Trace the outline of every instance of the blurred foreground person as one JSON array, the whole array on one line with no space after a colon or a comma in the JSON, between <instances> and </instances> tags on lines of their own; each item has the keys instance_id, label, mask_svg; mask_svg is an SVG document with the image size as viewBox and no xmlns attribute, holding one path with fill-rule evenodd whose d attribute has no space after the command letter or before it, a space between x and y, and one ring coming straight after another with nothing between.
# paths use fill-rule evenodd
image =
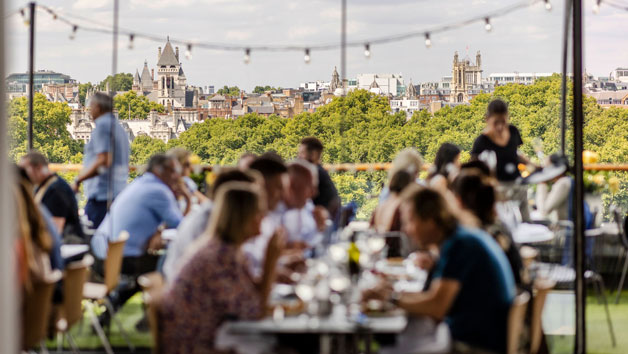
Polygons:
<instances>
[{"instance_id":1,"label":"blurred foreground person","mask_svg":"<svg viewBox=\"0 0 628 354\"><path fill-rule=\"evenodd\" d=\"M215 200L215 207L206 235L198 239L194 247L196 251L183 267L174 281L165 292L160 305L160 351L167 354L176 353L213 353L218 351L215 345L216 331L225 320L244 320L261 318L264 314L275 275L276 264L282 249L283 241L281 234L276 234L270 239L266 248L262 275L259 282L254 282L248 273L246 259L240 249L243 243L260 234L261 222L266 211L265 201L259 188L252 184L239 182L228 182L221 187Z\"/></svg>"},{"instance_id":2,"label":"blurred foreground person","mask_svg":"<svg viewBox=\"0 0 628 354\"><path fill-rule=\"evenodd\" d=\"M381 296L387 297L412 316L408 329L398 337L397 346L388 352L422 352L422 346L431 341L436 334L433 324L426 321L426 316L438 322L443 321L447 324L453 340L454 352L459 346L469 347L491 352L502 353L506 351L506 333L509 309L515 295L515 287L507 259L495 241L481 232L460 226L440 192L427 188L408 190L401 207L402 220L405 233L423 249L435 244L440 250L440 257L433 268L433 280L427 291L414 293L396 293L379 289L365 294L365 298Z\"/></svg>"},{"instance_id":3,"label":"blurred foreground person","mask_svg":"<svg viewBox=\"0 0 628 354\"><path fill-rule=\"evenodd\" d=\"M414 183L414 179L411 174L404 170L400 170L393 175L388 185L389 194L388 198L379 204L373 213L371 221L371 224L378 233L384 233L392 231L401 231L401 221L399 208L402 200L401 196L406 187Z\"/></svg>"},{"instance_id":4,"label":"blurred foreground person","mask_svg":"<svg viewBox=\"0 0 628 354\"><path fill-rule=\"evenodd\" d=\"M443 143L438 150L430 173L427 179L429 186L444 193L448 189L451 182L460 168L460 153L461 151L459 147L450 143Z\"/></svg>"},{"instance_id":5,"label":"blurred foreground person","mask_svg":"<svg viewBox=\"0 0 628 354\"><path fill-rule=\"evenodd\" d=\"M425 181L418 179L423 166L423 159L420 153L415 148L407 148L400 151L395 157L388 172L388 177L389 181L392 180L392 176L399 171L404 171L410 174L413 181L420 185L425 185ZM379 202L381 203L389 197L390 193L388 186L384 186L379 197Z\"/></svg>"},{"instance_id":6,"label":"blurred foreground person","mask_svg":"<svg viewBox=\"0 0 628 354\"><path fill-rule=\"evenodd\" d=\"M241 170L241 171L245 171L249 169L252 162L258 157L256 154L249 152L245 152L245 153L241 155L237 163L237 168Z\"/></svg>"},{"instance_id":7,"label":"blurred foreground person","mask_svg":"<svg viewBox=\"0 0 628 354\"><path fill-rule=\"evenodd\" d=\"M162 224L169 228L176 228L183 217L176 200L175 191L178 187L181 169L176 159L162 154L157 154L150 158L147 172L133 182L123 191L112 205L111 209L94 235L91 242L93 254L101 261L107 256L108 240L116 240L122 231L126 231L130 234L123 251L123 261L121 273L136 279L142 274L156 270L158 258L153 252L162 248L162 240L159 232ZM120 285L119 297L111 300L114 305L123 305L139 288L135 282L126 286Z\"/></svg>"},{"instance_id":8,"label":"blurred foreground person","mask_svg":"<svg viewBox=\"0 0 628 354\"><path fill-rule=\"evenodd\" d=\"M166 155L175 157L178 161L181 167L181 172L180 189L189 200L186 204L184 210L184 214L188 213L192 206L207 200L206 196L199 191L196 183L190 176L192 172L192 166L191 159L192 155L189 151L179 147L168 150Z\"/></svg>"},{"instance_id":9,"label":"blurred foreground person","mask_svg":"<svg viewBox=\"0 0 628 354\"><path fill-rule=\"evenodd\" d=\"M212 186L211 194L211 198L206 201L184 218L177 229L177 234L173 241L169 244L163 269L163 273L168 280L174 279L177 271L184 263L190 253L189 248L207 229L209 221L214 205L213 200L217 194L219 187L228 182L238 181L251 183L256 182L255 175L250 172L244 172L237 169L221 169Z\"/></svg>"},{"instance_id":10,"label":"blurred foreground person","mask_svg":"<svg viewBox=\"0 0 628 354\"><path fill-rule=\"evenodd\" d=\"M72 187L74 191L78 192L79 186L85 181L84 191L87 201L85 212L88 218L93 224L94 229L99 227L107 212L107 204L109 192L114 199L124 189L127 183L130 148L127 134L113 113L113 99L106 94L100 92L93 95L89 102L89 109L95 123L95 127L91 134L90 141L86 144L84 149L83 168ZM110 173L112 173L113 190L109 191L109 183Z\"/></svg>"},{"instance_id":11,"label":"blurred foreground person","mask_svg":"<svg viewBox=\"0 0 628 354\"><path fill-rule=\"evenodd\" d=\"M318 171L318 190L317 194L313 200L314 205L326 207L332 219L335 219L338 212L339 213L341 201L336 188L327 171L322 167L321 162L323 149L323 145L321 141L315 137L307 137L302 139L298 148L297 158L305 160L315 165Z\"/></svg>"},{"instance_id":12,"label":"blurred foreground person","mask_svg":"<svg viewBox=\"0 0 628 354\"><path fill-rule=\"evenodd\" d=\"M87 241L83 232L78 213L78 208L76 197L69 184L55 173L48 169L48 161L44 155L35 151L31 151L21 158L20 165L26 172L30 180L36 187L34 191L34 198L36 202L44 205L51 214L57 232L63 236L64 242L69 243L85 243Z\"/></svg>"}]
</instances>

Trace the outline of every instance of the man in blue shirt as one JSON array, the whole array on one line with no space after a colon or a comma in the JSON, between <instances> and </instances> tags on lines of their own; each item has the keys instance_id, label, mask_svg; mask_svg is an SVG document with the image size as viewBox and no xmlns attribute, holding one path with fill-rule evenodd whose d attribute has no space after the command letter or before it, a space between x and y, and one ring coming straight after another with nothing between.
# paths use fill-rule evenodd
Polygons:
<instances>
[{"instance_id":1,"label":"man in blue shirt","mask_svg":"<svg viewBox=\"0 0 628 354\"><path fill-rule=\"evenodd\" d=\"M90 111L96 125L92 132L90 141L86 144L84 149L83 170L76 179L72 189L77 192L81 183L85 182L84 191L88 200L85 207L85 211L94 228L98 228L107 211L108 189L110 172L113 176L112 198L116 197L127 184L130 147L128 137L125 131L112 113L113 107L113 101L111 97L103 93L96 93L90 100ZM113 145L111 134L113 130Z\"/></svg>"},{"instance_id":2,"label":"man in blue shirt","mask_svg":"<svg viewBox=\"0 0 628 354\"><path fill-rule=\"evenodd\" d=\"M165 224L166 228L176 228L179 224L183 217L175 197L181 176L181 168L176 159L162 154L152 156L148 164L147 172L130 184L116 199L91 241L92 252L99 259L106 259L108 241L117 239L122 231L126 231L130 234L124 248L123 255L122 273L136 279L139 275L155 270L158 258L147 251L161 248L161 239L158 232L161 225ZM131 284L130 288L120 291L119 298L116 302L121 305L137 291L137 284Z\"/></svg>"},{"instance_id":3,"label":"man in blue shirt","mask_svg":"<svg viewBox=\"0 0 628 354\"><path fill-rule=\"evenodd\" d=\"M503 252L493 239L479 230L460 227L442 195L428 188L409 191L401 207L401 216L405 233L422 247L437 245L440 250L440 257L433 268L433 281L426 292L393 294L392 299L410 315L428 317L438 321L444 320L448 326L455 346L461 343L474 349L498 353L506 353L506 344L508 313L515 295L515 285L511 269ZM422 348L415 348L418 352Z\"/></svg>"}]
</instances>

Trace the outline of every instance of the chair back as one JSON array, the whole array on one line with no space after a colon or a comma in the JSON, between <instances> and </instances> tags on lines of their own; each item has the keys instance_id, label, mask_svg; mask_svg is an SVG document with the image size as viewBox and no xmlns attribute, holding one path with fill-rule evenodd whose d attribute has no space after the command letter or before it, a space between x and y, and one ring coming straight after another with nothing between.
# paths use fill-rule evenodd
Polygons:
<instances>
[{"instance_id":1,"label":"chair back","mask_svg":"<svg viewBox=\"0 0 628 354\"><path fill-rule=\"evenodd\" d=\"M530 328L530 353L534 354L538 353L540 347L543 334L542 327L542 316L544 305L546 301L547 295L554 287L557 283L553 280L549 279L537 279L534 284L534 290Z\"/></svg>"},{"instance_id":2,"label":"chair back","mask_svg":"<svg viewBox=\"0 0 628 354\"><path fill-rule=\"evenodd\" d=\"M507 332L507 354L514 354L518 353L520 343L520 339L524 324L526 309L530 299L530 295L526 292L523 292L518 295L515 298L509 312Z\"/></svg>"},{"instance_id":3,"label":"chair back","mask_svg":"<svg viewBox=\"0 0 628 354\"><path fill-rule=\"evenodd\" d=\"M122 264L124 246L129 237L129 233L126 231L122 231L116 241L109 241L108 246L107 258L104 261L104 283L107 287L108 293L118 286Z\"/></svg>"},{"instance_id":4,"label":"chair back","mask_svg":"<svg viewBox=\"0 0 628 354\"><path fill-rule=\"evenodd\" d=\"M618 207L612 207L612 212L614 220L618 229L618 235L620 243L626 251L628 248L628 238L626 232L626 228L628 225L628 218L624 217Z\"/></svg>"},{"instance_id":5,"label":"chair back","mask_svg":"<svg viewBox=\"0 0 628 354\"><path fill-rule=\"evenodd\" d=\"M86 255L82 260L71 263L65 269L63 281L63 304L60 310L60 316L57 322L57 330L64 332L68 330L77 322L82 318L83 314L82 308L83 288L88 276L89 268L94 262L94 258L90 255Z\"/></svg>"},{"instance_id":6,"label":"chair back","mask_svg":"<svg viewBox=\"0 0 628 354\"><path fill-rule=\"evenodd\" d=\"M56 269L44 279L34 282L32 291L24 294L24 309L22 323L22 349L27 350L36 347L45 339L49 323L52 306L52 297L55 285L62 277L62 273Z\"/></svg>"},{"instance_id":7,"label":"chair back","mask_svg":"<svg viewBox=\"0 0 628 354\"><path fill-rule=\"evenodd\" d=\"M144 292L144 303L146 307L146 313L150 328L151 336L153 341L152 354L160 354L160 344L159 311L160 301L164 288L165 284L161 273L156 272L152 272L141 276L137 279Z\"/></svg>"}]
</instances>

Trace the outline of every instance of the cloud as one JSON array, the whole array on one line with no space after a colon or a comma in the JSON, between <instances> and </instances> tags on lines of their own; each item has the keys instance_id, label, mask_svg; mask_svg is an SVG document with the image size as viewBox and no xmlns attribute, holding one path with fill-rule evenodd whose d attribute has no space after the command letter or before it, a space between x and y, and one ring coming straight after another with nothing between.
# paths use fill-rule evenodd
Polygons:
<instances>
[{"instance_id":1,"label":"cloud","mask_svg":"<svg viewBox=\"0 0 628 354\"><path fill-rule=\"evenodd\" d=\"M110 0L76 0L72 6L73 8L82 10L87 9L100 9L110 5Z\"/></svg>"},{"instance_id":2,"label":"cloud","mask_svg":"<svg viewBox=\"0 0 628 354\"><path fill-rule=\"evenodd\" d=\"M242 41L251 38L251 32L247 31L237 30L230 30L226 32L225 37L228 40L233 40Z\"/></svg>"}]
</instances>

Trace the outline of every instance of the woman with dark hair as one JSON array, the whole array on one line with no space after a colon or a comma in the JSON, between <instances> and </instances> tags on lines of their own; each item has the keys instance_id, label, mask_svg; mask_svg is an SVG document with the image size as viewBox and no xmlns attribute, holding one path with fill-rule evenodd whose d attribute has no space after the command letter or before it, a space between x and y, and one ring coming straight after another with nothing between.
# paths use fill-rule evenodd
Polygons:
<instances>
[{"instance_id":1,"label":"woman with dark hair","mask_svg":"<svg viewBox=\"0 0 628 354\"><path fill-rule=\"evenodd\" d=\"M443 143L437 152L428 180L429 186L440 191L445 191L448 187L450 183L450 179L460 167L460 153L461 151L459 147L450 143Z\"/></svg>"},{"instance_id":2,"label":"woman with dark hair","mask_svg":"<svg viewBox=\"0 0 628 354\"><path fill-rule=\"evenodd\" d=\"M499 188L499 192L509 191L514 188L514 192L510 198L519 201L519 206L523 220L529 220L529 216L527 200L527 190L524 188L518 188L514 186L514 182L520 175L518 168L519 163L529 164L529 160L517 150L523 143L519 130L513 125L509 124L509 112L507 103L500 99L495 99L489 103L485 116L486 126L481 135L477 137L472 147L471 154L473 159L484 159L483 153L489 151L494 154L496 162L494 167L497 179L500 183Z\"/></svg>"},{"instance_id":3,"label":"woman with dark hair","mask_svg":"<svg viewBox=\"0 0 628 354\"><path fill-rule=\"evenodd\" d=\"M461 218L469 226L476 227L482 229L494 238L503 250L510 264L515 282L519 286L526 287L528 281L528 277L526 272L517 246L514 242L510 233L500 222L497 218L495 210L496 192L492 181L478 170L468 169L460 174L452 184L452 188L455 196L462 210L461 214L466 216Z\"/></svg>"},{"instance_id":4,"label":"woman with dark hair","mask_svg":"<svg viewBox=\"0 0 628 354\"><path fill-rule=\"evenodd\" d=\"M401 231L401 227L399 210L399 206L401 202L401 192L414 181L414 176L406 171L402 170L394 173L392 176L388 186L390 192L389 197L378 205L372 215L371 224L378 232L383 233L391 231Z\"/></svg>"}]
</instances>

